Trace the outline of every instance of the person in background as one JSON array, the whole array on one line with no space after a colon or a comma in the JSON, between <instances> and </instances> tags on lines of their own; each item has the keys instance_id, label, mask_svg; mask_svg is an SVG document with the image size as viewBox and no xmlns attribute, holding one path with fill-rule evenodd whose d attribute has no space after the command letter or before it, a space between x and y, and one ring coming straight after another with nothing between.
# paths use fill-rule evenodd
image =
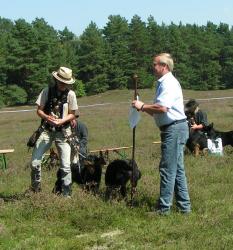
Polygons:
<instances>
[{"instance_id":1,"label":"person in background","mask_svg":"<svg viewBox=\"0 0 233 250\"><path fill-rule=\"evenodd\" d=\"M190 99L185 105L185 113L187 117L191 131L194 132L198 132L196 131L203 132L204 128L208 126L207 113L202 110L199 107L199 103L194 99Z\"/></svg>"},{"instance_id":2,"label":"person in background","mask_svg":"<svg viewBox=\"0 0 233 250\"><path fill-rule=\"evenodd\" d=\"M191 204L187 184L184 165L184 147L188 138L189 133L184 108L182 89L179 82L172 73L174 65L171 55L167 53L160 53L162 54L155 55L153 59L153 64L154 72L158 80L154 102L153 104L147 104L138 100L134 100L131 105L139 111L145 112L153 117L161 132L161 158L159 167L160 177L160 195L158 205L155 212L162 215L166 215L169 214L172 206L173 197L173 193L175 194L176 204L179 211L186 214L191 211Z\"/></svg>"},{"instance_id":3,"label":"person in background","mask_svg":"<svg viewBox=\"0 0 233 250\"><path fill-rule=\"evenodd\" d=\"M37 192L41 191L41 162L43 155L51 146L54 141L59 155L60 163L60 168L62 175L62 192L63 196L71 196L71 171L70 162L71 148L69 142L69 137L71 134L71 127L70 123L75 117L75 112L78 108L76 96L74 91L70 90L70 88L75 81L74 77L72 75L72 70L66 67L60 67L57 71L51 72L55 83L54 86L43 89L36 102L37 106L37 114L41 119L41 123L43 127L43 131L37 141L32 153L31 168L31 189L33 192Z\"/></svg>"},{"instance_id":4,"label":"person in background","mask_svg":"<svg viewBox=\"0 0 233 250\"><path fill-rule=\"evenodd\" d=\"M88 152L87 148L88 138L88 131L87 127L84 123L79 120L79 112L78 110L75 114L76 119L71 121L72 128L72 132L78 139L78 143L79 147L78 152L77 152L72 152L72 164L74 165L78 164L80 168L83 168L83 161L87 156L87 152ZM78 156L74 156L78 153ZM81 172L81 169L80 170Z\"/></svg>"}]
</instances>

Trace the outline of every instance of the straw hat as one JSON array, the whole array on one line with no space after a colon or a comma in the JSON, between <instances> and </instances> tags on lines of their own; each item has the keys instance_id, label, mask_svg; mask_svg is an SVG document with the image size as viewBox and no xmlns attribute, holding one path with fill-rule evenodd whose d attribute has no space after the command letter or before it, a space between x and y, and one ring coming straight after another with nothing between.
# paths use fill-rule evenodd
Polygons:
<instances>
[{"instance_id":1,"label":"straw hat","mask_svg":"<svg viewBox=\"0 0 233 250\"><path fill-rule=\"evenodd\" d=\"M66 84L73 84L75 82L75 78L72 75L72 70L68 68L64 67L60 67L57 71L52 72L52 74L55 78L61 82L65 83Z\"/></svg>"}]
</instances>

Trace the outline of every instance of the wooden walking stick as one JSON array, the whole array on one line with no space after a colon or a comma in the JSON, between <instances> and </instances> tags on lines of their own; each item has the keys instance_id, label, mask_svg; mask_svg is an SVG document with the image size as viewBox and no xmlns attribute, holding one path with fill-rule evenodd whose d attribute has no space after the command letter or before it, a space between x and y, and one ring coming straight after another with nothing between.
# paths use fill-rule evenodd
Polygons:
<instances>
[{"instance_id":1,"label":"wooden walking stick","mask_svg":"<svg viewBox=\"0 0 233 250\"><path fill-rule=\"evenodd\" d=\"M130 202L132 206L133 199L133 196L135 192L136 185L135 184L135 142L136 128L136 124L133 128L133 139L132 156L132 168L131 185L131 198ZM134 100L138 100L137 85L138 77L135 73L133 76L134 90Z\"/></svg>"}]
</instances>

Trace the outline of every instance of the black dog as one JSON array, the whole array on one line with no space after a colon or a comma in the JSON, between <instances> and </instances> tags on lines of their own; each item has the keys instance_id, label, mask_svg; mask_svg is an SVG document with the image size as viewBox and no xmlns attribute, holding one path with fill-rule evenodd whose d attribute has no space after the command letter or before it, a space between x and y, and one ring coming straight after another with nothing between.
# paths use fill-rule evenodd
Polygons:
<instances>
[{"instance_id":1,"label":"black dog","mask_svg":"<svg viewBox=\"0 0 233 250\"><path fill-rule=\"evenodd\" d=\"M201 151L208 148L207 140L210 139L216 139L217 136L215 131L213 128L213 123L212 123L207 126L204 127L202 131L194 131L190 130L189 137L186 144L187 147L190 151L192 153L196 156L198 156Z\"/></svg>"},{"instance_id":2,"label":"black dog","mask_svg":"<svg viewBox=\"0 0 233 250\"><path fill-rule=\"evenodd\" d=\"M197 147L199 151L200 150L204 150L203 149L208 147L207 142L208 139L215 140L218 138L221 138L222 142L222 146L224 147L228 145L231 145L233 148L233 131L228 131L224 132L220 131L214 129L213 123L212 123L205 127L204 132L204 133L191 132L190 135L190 136L186 144L186 145L190 151L195 153L196 156L197 154Z\"/></svg>"},{"instance_id":3,"label":"black dog","mask_svg":"<svg viewBox=\"0 0 233 250\"><path fill-rule=\"evenodd\" d=\"M50 170L54 168L58 165L59 158L58 155L52 147L50 150L50 152L48 165L48 169Z\"/></svg>"},{"instance_id":4,"label":"black dog","mask_svg":"<svg viewBox=\"0 0 233 250\"><path fill-rule=\"evenodd\" d=\"M190 132L189 137L187 141L186 146L189 150L192 153L196 156L199 155L199 152L206 148L207 148L207 134L204 133L199 131L192 131L194 132Z\"/></svg>"},{"instance_id":5,"label":"black dog","mask_svg":"<svg viewBox=\"0 0 233 250\"><path fill-rule=\"evenodd\" d=\"M226 132L215 130L213 126L213 122L212 125L210 128L208 132L208 136L212 139L221 138L222 140L222 146L224 147L228 145L232 146L233 148L233 131L224 131Z\"/></svg>"},{"instance_id":6,"label":"black dog","mask_svg":"<svg viewBox=\"0 0 233 250\"><path fill-rule=\"evenodd\" d=\"M49 170L50 170L58 166L59 164L59 158L57 152L52 148L50 148L50 152L48 156L47 155L46 153L43 159L41 165L42 163L42 167L44 167L48 169Z\"/></svg>"},{"instance_id":7,"label":"black dog","mask_svg":"<svg viewBox=\"0 0 233 250\"><path fill-rule=\"evenodd\" d=\"M88 155L86 159L83 160L83 166L73 165L71 166L72 178L72 183L76 183L82 185L82 186L85 190L93 192L95 194L98 192L100 183L101 182L102 166L106 164L104 157L101 156L99 157L95 155ZM62 193L62 171L59 169L57 172L57 178L54 189L53 188L53 193L60 194Z\"/></svg>"},{"instance_id":8,"label":"black dog","mask_svg":"<svg viewBox=\"0 0 233 250\"><path fill-rule=\"evenodd\" d=\"M133 189L136 189L137 183L138 181L141 177L141 173L135 161L129 160L121 160L117 159L117 160L112 161L107 167L105 175L105 183L106 187L105 198L107 200L109 200L113 190L116 189L120 189L120 194L121 194L123 198L125 198L127 192L126 185L129 180L131 180L131 182ZM133 172L133 168L134 166L134 170ZM133 174L134 171L134 176Z\"/></svg>"}]
</instances>

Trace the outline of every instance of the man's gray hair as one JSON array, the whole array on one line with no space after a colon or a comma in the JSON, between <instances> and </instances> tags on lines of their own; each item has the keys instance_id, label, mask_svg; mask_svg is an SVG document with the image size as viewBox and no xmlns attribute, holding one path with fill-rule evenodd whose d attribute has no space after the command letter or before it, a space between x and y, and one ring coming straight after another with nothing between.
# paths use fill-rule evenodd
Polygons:
<instances>
[{"instance_id":1,"label":"man's gray hair","mask_svg":"<svg viewBox=\"0 0 233 250\"><path fill-rule=\"evenodd\" d=\"M161 65L162 64L166 64L171 72L173 71L174 65L173 59L171 55L172 54L166 53L161 53L155 56L158 57L159 57Z\"/></svg>"}]
</instances>

